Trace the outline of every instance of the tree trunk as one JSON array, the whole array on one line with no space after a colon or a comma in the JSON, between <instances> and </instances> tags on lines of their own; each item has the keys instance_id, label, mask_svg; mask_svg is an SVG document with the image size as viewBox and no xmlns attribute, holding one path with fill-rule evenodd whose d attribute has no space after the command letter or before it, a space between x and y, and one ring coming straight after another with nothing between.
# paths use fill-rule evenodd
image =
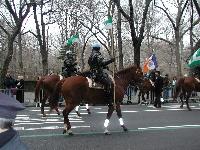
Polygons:
<instances>
[{"instance_id":1,"label":"tree trunk","mask_svg":"<svg viewBox=\"0 0 200 150\"><path fill-rule=\"evenodd\" d=\"M37 5L36 4L33 6L34 16L36 27L37 35L37 39L39 43L41 56L42 56L42 63L43 75L47 75L48 73L48 52L46 48L45 30L45 26L43 18L42 9L42 7L41 10L41 21L42 31L40 31L39 22L38 24L37 16L36 7ZM44 5L42 3L42 6L41 7ZM42 36L41 34L42 32Z\"/></svg>"},{"instance_id":2,"label":"tree trunk","mask_svg":"<svg viewBox=\"0 0 200 150\"><path fill-rule=\"evenodd\" d=\"M178 39L180 39L179 34L179 29L178 29L176 30L175 31L175 41L176 39L175 44L175 53L176 57L177 69L177 75L178 77L182 76L182 69L181 65L180 52L180 45L179 44L180 40Z\"/></svg>"},{"instance_id":3,"label":"tree trunk","mask_svg":"<svg viewBox=\"0 0 200 150\"><path fill-rule=\"evenodd\" d=\"M119 65L118 63L119 67L118 65L119 69L120 70L124 68L123 65L123 57L122 44L121 29L121 13L118 9L118 15L117 26L118 38L117 36L118 40L118 45L119 59Z\"/></svg>"},{"instance_id":4,"label":"tree trunk","mask_svg":"<svg viewBox=\"0 0 200 150\"><path fill-rule=\"evenodd\" d=\"M22 53L22 44L21 31L18 35L18 43L19 51L18 58L19 56L18 60L21 74L23 71L23 66Z\"/></svg>"},{"instance_id":5,"label":"tree trunk","mask_svg":"<svg viewBox=\"0 0 200 150\"><path fill-rule=\"evenodd\" d=\"M134 64L139 66L140 64L140 51L141 43L135 43L134 45L133 43L134 51Z\"/></svg>"},{"instance_id":6,"label":"tree trunk","mask_svg":"<svg viewBox=\"0 0 200 150\"><path fill-rule=\"evenodd\" d=\"M4 82L7 71L9 67L9 65L12 59L13 53L13 46L14 40L16 36L11 36L13 37L9 37L7 47L8 45L8 52L6 56L5 61L4 61L1 73L1 79L0 77L1 81L1 85L0 83L1 87L3 86L3 82Z\"/></svg>"}]
</instances>

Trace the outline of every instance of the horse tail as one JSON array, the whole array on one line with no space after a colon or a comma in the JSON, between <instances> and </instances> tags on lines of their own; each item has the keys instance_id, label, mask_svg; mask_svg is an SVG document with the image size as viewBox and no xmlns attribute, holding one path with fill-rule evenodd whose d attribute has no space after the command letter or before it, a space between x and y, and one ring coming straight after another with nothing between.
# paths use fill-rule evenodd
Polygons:
<instances>
[{"instance_id":1,"label":"horse tail","mask_svg":"<svg viewBox=\"0 0 200 150\"><path fill-rule=\"evenodd\" d=\"M176 100L178 96L182 89L182 85L183 85L185 79L184 78L180 78L175 85L174 91L174 95L173 100Z\"/></svg>"},{"instance_id":2,"label":"horse tail","mask_svg":"<svg viewBox=\"0 0 200 150\"><path fill-rule=\"evenodd\" d=\"M41 87L42 84L44 79L42 78L38 80L36 84L35 91L35 97L34 101L37 102L39 101L39 95Z\"/></svg>"},{"instance_id":3,"label":"horse tail","mask_svg":"<svg viewBox=\"0 0 200 150\"><path fill-rule=\"evenodd\" d=\"M54 106L57 106L58 104L61 91L62 86L65 80L66 79L61 79L60 81L56 83L56 85L54 89L53 95L53 99L52 97L53 101L52 101L54 104Z\"/></svg>"}]
</instances>

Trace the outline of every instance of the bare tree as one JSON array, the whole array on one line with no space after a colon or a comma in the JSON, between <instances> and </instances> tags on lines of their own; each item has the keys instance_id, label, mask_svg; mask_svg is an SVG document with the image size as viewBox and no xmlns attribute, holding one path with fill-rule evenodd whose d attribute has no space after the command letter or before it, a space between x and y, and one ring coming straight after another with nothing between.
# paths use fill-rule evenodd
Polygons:
<instances>
[{"instance_id":1,"label":"bare tree","mask_svg":"<svg viewBox=\"0 0 200 150\"><path fill-rule=\"evenodd\" d=\"M10 63L12 59L13 53L13 45L16 37L19 33L21 29L22 25L22 24L24 20L27 16L30 11L32 4L27 2L26 0L20 0L19 8L18 13L16 9L16 5L14 1L15 0L13 0L10 2L9 0L5 0L5 7L9 12L11 16L14 21L14 23L12 26L10 23L7 19L7 17L2 14L4 13L1 13L2 18L6 19L4 20L7 24L6 26L2 26L3 23L0 23L0 29L6 34L8 43L7 42L7 46L8 52L4 61L1 73L1 87L6 74Z\"/></svg>"},{"instance_id":2,"label":"bare tree","mask_svg":"<svg viewBox=\"0 0 200 150\"><path fill-rule=\"evenodd\" d=\"M134 9L133 5L132 0L129 0L129 8L130 10L129 15L124 11L120 4L120 1L118 0L113 0L113 1L116 5L118 8L118 9L127 20L129 24L131 32L132 42L132 44L134 48L134 63L138 65L140 64L140 50L141 44L144 38L144 32L145 26L147 15L148 10L149 6L152 1L153 0L145 0L145 7L143 12L142 19L138 35L137 34L135 25L134 16Z\"/></svg>"}]
</instances>

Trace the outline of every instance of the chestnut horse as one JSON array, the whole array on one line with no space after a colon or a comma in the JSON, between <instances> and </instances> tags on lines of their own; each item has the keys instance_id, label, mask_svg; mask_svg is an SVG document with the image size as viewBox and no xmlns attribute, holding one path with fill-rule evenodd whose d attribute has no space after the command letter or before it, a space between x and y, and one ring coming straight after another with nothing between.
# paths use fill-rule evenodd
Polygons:
<instances>
[{"instance_id":1,"label":"chestnut horse","mask_svg":"<svg viewBox=\"0 0 200 150\"><path fill-rule=\"evenodd\" d=\"M50 109L50 113L52 109L55 109L56 110L58 115L60 115L60 113L58 109L58 102L54 101L53 98L54 88L56 84L60 81L60 77L59 75L55 75L53 74L51 75L44 76L39 79L36 84L35 91L35 102L38 102L39 100L39 95L41 88L43 91L43 96L41 102L41 115L42 113L44 117L46 116L44 112L44 108L47 98L49 101Z\"/></svg>"},{"instance_id":2,"label":"chestnut horse","mask_svg":"<svg viewBox=\"0 0 200 150\"><path fill-rule=\"evenodd\" d=\"M107 97L105 91L102 89L89 88L89 83L86 77L80 76L71 76L73 77L66 78L62 86L61 87L61 92L65 100L65 107L63 111L64 121L64 129L63 134L67 132L68 132L69 135L73 135L70 122L68 118L69 113L81 102L83 101L90 104L107 104L108 100L105 98ZM119 119L120 124L124 131L128 131L123 122L121 110L120 105L123 99L126 90L129 84L134 82L137 83L141 82L143 75L141 68L134 65L126 69L124 69L116 73L115 74L114 78L115 84L115 102L116 106L115 107L112 105L108 105L108 111L106 119L104 123L105 130L104 134L109 134L109 132L107 128L109 124L109 119L110 119L115 108L116 108L117 115Z\"/></svg>"},{"instance_id":3,"label":"chestnut horse","mask_svg":"<svg viewBox=\"0 0 200 150\"><path fill-rule=\"evenodd\" d=\"M139 87L138 102L138 104L142 104L143 101L145 104L148 104L146 100L147 99L149 98L149 92L153 90L154 90L154 86L151 80L150 82L150 79L146 78L145 78L144 79L142 82L142 83ZM140 98L142 95L142 101L141 103ZM147 96L145 100L145 93Z\"/></svg>"},{"instance_id":4,"label":"chestnut horse","mask_svg":"<svg viewBox=\"0 0 200 150\"><path fill-rule=\"evenodd\" d=\"M191 111L191 108L189 106L188 101L193 91L199 92L200 90L200 83L193 77L184 77L180 78L176 83L175 88L174 98L172 99L176 100L180 93L181 105L180 107L183 108L183 103L184 105L183 99L185 96L186 100L186 104L189 111Z\"/></svg>"}]
</instances>

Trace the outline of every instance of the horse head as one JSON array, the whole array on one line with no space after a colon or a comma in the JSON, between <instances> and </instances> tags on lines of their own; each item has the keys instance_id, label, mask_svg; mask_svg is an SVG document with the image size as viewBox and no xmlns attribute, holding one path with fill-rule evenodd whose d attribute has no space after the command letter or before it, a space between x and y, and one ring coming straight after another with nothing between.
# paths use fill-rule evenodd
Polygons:
<instances>
[{"instance_id":1,"label":"horse head","mask_svg":"<svg viewBox=\"0 0 200 150\"><path fill-rule=\"evenodd\" d=\"M132 71L131 75L132 73L132 80L131 84L139 86L142 84L144 79L142 70L140 66L133 66L133 69L130 71Z\"/></svg>"}]
</instances>

